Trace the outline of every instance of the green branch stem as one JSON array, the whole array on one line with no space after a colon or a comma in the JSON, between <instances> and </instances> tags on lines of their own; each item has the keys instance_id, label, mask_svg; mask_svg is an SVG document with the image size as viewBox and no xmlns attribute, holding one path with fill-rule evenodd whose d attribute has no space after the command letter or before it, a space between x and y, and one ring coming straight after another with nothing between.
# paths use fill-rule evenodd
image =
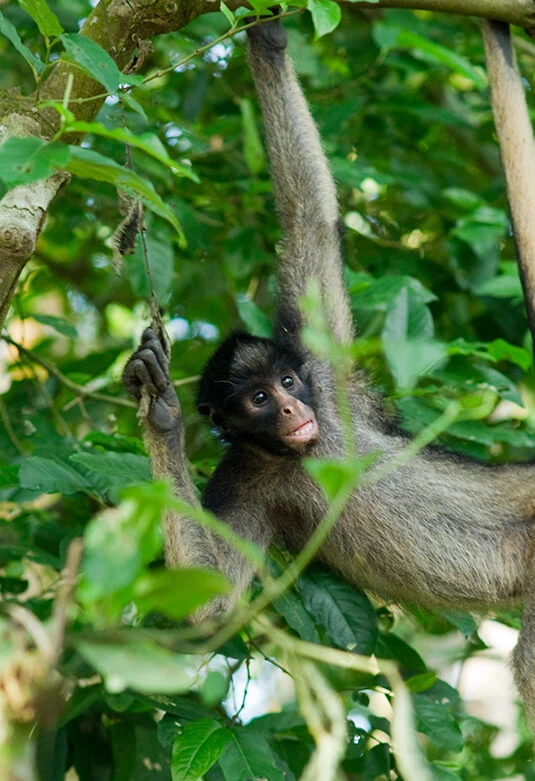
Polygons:
<instances>
[{"instance_id":1,"label":"green branch stem","mask_svg":"<svg viewBox=\"0 0 535 781\"><path fill-rule=\"evenodd\" d=\"M389 681L393 695L393 715L391 723L392 743L399 769L403 777L412 781L431 781L431 774L415 733L414 717L410 694L395 662L383 659L372 658L338 649L327 647L301 640L274 626L267 616L261 615L255 621L255 626L271 645L276 645L289 655L358 672L364 672L372 675L383 674ZM291 669L294 674L297 667L292 664Z\"/></svg>"}]
</instances>

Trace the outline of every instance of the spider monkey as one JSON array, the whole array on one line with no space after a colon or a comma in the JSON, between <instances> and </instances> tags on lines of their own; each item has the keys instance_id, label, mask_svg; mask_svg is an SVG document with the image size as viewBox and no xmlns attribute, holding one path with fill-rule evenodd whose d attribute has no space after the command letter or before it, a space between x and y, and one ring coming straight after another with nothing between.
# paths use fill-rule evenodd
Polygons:
<instances>
[{"instance_id":1,"label":"spider monkey","mask_svg":"<svg viewBox=\"0 0 535 781\"><path fill-rule=\"evenodd\" d=\"M354 334L348 295L343 283L340 222L335 189L316 128L286 52L286 35L278 19L249 29L249 62L263 113L276 205L284 235L278 273L278 306L272 340L236 332L222 344L204 368L197 405L230 444L202 496L202 504L240 534L266 549L274 539L293 551L301 549L327 512L327 502L320 489L302 467L302 456L340 457L344 453L331 366L311 354L300 337L303 318L298 304L309 278L316 279L334 339L342 345L352 342ZM516 674L531 722L535 727L535 683L534 679L535 617L532 564L535 491L529 480L533 473L531 467L487 466L428 447L393 473L357 489L320 551L319 558L349 581L383 597L417 602L430 607L493 608L525 598L524 629L514 657ZM169 376L169 359L156 334L148 328L124 371L124 384L138 400L144 390L153 398L146 419L146 435L155 477L171 475L177 494L197 508L200 504L187 469L181 408ZM167 562L171 566L206 566L220 569L233 585L236 595L248 589L253 569L228 543L186 517L169 511L164 520ZM350 403L358 455L381 451L381 459L392 459L407 443L405 436L388 428L362 377L356 373L350 384ZM222 616L232 608L234 597L223 596L205 606L201 616Z\"/></svg>"}]
</instances>

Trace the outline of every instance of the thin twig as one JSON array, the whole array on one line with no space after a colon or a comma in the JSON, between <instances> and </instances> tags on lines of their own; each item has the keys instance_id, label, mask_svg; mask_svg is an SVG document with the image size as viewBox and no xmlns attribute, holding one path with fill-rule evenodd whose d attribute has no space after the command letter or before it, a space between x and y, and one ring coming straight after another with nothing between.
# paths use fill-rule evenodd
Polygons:
<instances>
[{"instance_id":1,"label":"thin twig","mask_svg":"<svg viewBox=\"0 0 535 781\"><path fill-rule=\"evenodd\" d=\"M155 79L159 78L185 65L195 58L203 54L216 45L234 37L235 35L248 29L271 21L274 17L260 17L249 23L235 28L231 28L221 35L213 39L207 44L197 48L183 59L176 62L166 68L151 74L143 79L143 85L144 85ZM70 104L79 104L104 99L110 95L107 91L90 97L71 99ZM303 13L304 9L301 8L279 14L278 18L282 19L299 14ZM119 90L119 94L123 94L131 91L137 85L126 85Z\"/></svg>"},{"instance_id":2,"label":"thin twig","mask_svg":"<svg viewBox=\"0 0 535 781\"><path fill-rule=\"evenodd\" d=\"M12 426L7 413L6 407L2 399L0 397L0 417L10 440L15 448L21 456L25 456L26 453Z\"/></svg>"},{"instance_id":3,"label":"thin twig","mask_svg":"<svg viewBox=\"0 0 535 781\"><path fill-rule=\"evenodd\" d=\"M201 375L191 375L191 376L177 380L173 381L172 383L174 387L179 387L194 383L200 380Z\"/></svg>"},{"instance_id":4,"label":"thin twig","mask_svg":"<svg viewBox=\"0 0 535 781\"><path fill-rule=\"evenodd\" d=\"M245 664L247 672L247 680L244 689L241 703L238 709L232 718L232 723L235 724L237 723L241 714L245 707L247 697L250 683L252 679L250 669L250 660L249 658L245 660Z\"/></svg>"},{"instance_id":5,"label":"thin twig","mask_svg":"<svg viewBox=\"0 0 535 781\"><path fill-rule=\"evenodd\" d=\"M63 650L68 609L75 586L80 565L83 548L83 542L82 538L76 538L71 541L68 549L66 563L65 567L62 573L60 584L57 593L52 614L52 640L54 656L54 661L58 660Z\"/></svg>"},{"instance_id":6,"label":"thin twig","mask_svg":"<svg viewBox=\"0 0 535 781\"><path fill-rule=\"evenodd\" d=\"M239 33L256 26L272 21L274 17L261 17L238 27L232 27L224 33L207 44L196 49L180 61L164 69L158 71L143 79L143 84L146 84L154 79L160 78L168 73L173 71L177 68L181 67L189 62L193 59L207 51L214 46L233 37ZM279 14L277 18L282 19L303 13L305 9L301 8Z\"/></svg>"},{"instance_id":7,"label":"thin twig","mask_svg":"<svg viewBox=\"0 0 535 781\"><path fill-rule=\"evenodd\" d=\"M21 345L6 334L2 335L3 340L17 349L21 355L25 356L45 369L66 387L79 396L91 398L95 400L116 405L135 409L138 405L133 401L119 397L115 397L90 390L88 387L77 384L64 375L54 364L38 356L32 351Z\"/></svg>"}]
</instances>

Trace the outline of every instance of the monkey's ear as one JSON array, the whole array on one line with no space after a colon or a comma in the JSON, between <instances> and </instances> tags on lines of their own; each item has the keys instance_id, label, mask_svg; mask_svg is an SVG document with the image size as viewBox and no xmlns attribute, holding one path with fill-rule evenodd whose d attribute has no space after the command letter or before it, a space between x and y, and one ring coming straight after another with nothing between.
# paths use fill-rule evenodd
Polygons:
<instances>
[{"instance_id":1,"label":"monkey's ear","mask_svg":"<svg viewBox=\"0 0 535 781\"><path fill-rule=\"evenodd\" d=\"M199 413L200 414L204 416L210 416L212 412L212 408L210 404L206 403L200 403L202 404L198 404L197 409Z\"/></svg>"}]
</instances>

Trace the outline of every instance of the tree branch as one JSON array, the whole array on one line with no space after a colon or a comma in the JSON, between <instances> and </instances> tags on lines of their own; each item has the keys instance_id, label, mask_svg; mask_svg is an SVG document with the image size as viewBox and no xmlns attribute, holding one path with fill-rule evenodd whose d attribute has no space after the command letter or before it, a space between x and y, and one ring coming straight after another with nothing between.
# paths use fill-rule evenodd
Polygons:
<instances>
[{"instance_id":1,"label":"tree branch","mask_svg":"<svg viewBox=\"0 0 535 781\"><path fill-rule=\"evenodd\" d=\"M52 363L38 356L32 351L23 346L4 333L1 338L7 343L16 348L20 355L24 355L30 360L43 367L49 374L53 376L62 384L78 396L84 398L89 398L106 403L131 408L137 408L137 403L128 399L112 396L91 390L89 387L80 385L74 382L67 377ZM181 384L186 384L183 380Z\"/></svg>"},{"instance_id":2,"label":"tree branch","mask_svg":"<svg viewBox=\"0 0 535 781\"><path fill-rule=\"evenodd\" d=\"M381 0L373 4L362 2L351 3L351 7L357 7L369 9L383 8L387 9L392 8L421 10L467 16L472 16L497 20L509 23L523 28L529 31L535 29L535 0ZM333 0L343 6L346 0Z\"/></svg>"}]
</instances>

